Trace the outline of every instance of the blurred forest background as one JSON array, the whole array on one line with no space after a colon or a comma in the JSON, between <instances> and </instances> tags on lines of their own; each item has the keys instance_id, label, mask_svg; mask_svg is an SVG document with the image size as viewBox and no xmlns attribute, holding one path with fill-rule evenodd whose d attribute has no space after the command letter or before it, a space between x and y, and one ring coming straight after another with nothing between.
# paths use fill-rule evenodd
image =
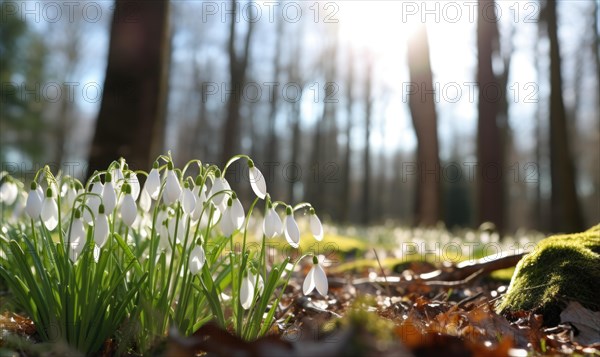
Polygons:
<instances>
[{"instance_id":1,"label":"blurred forest background","mask_svg":"<svg viewBox=\"0 0 600 357\"><path fill-rule=\"evenodd\" d=\"M2 169L27 180L45 163L81 178L123 155L134 169L149 170L156 155L170 150L178 166L193 158L220 164L236 153L248 153L266 176L271 195L292 202L311 201L322 216L339 223L377 224L389 221L406 224L474 226L489 220L506 233L521 228L548 231L577 231L600 221L600 85L599 2L595 0L529 1L308 1L270 2L156 1L136 2L119 0L78 2L1 2L0 62L1 98L0 157ZM247 187L241 165L229 179L237 190Z\"/></svg>"}]
</instances>

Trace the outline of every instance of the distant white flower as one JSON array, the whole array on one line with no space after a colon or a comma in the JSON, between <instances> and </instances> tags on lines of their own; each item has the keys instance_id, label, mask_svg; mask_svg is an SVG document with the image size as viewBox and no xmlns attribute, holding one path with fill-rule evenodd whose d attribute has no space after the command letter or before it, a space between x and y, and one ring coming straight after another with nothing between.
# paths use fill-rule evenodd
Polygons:
<instances>
[{"instance_id":1,"label":"distant white flower","mask_svg":"<svg viewBox=\"0 0 600 357\"><path fill-rule=\"evenodd\" d=\"M76 199L77 195L77 191L72 183L65 183L63 186L63 195L64 201L69 209L73 207L75 199Z\"/></svg>"},{"instance_id":2,"label":"distant white flower","mask_svg":"<svg viewBox=\"0 0 600 357\"><path fill-rule=\"evenodd\" d=\"M17 197L18 192L18 188L16 184L14 182L10 181L5 181L0 188L0 202L2 202L6 204L7 205L12 205L15 201Z\"/></svg>"},{"instance_id":3,"label":"distant white flower","mask_svg":"<svg viewBox=\"0 0 600 357\"><path fill-rule=\"evenodd\" d=\"M185 213L189 215L193 212L196 206L196 197L187 185L186 181L186 185L183 190L181 195L182 207Z\"/></svg>"},{"instance_id":4,"label":"distant white flower","mask_svg":"<svg viewBox=\"0 0 600 357\"><path fill-rule=\"evenodd\" d=\"M204 250L201 245L196 245L190 254L189 261L189 269L191 274L194 275L198 274L201 270L204 264L206 259Z\"/></svg>"},{"instance_id":5,"label":"distant white flower","mask_svg":"<svg viewBox=\"0 0 600 357\"><path fill-rule=\"evenodd\" d=\"M111 175L107 173L106 176L106 182L103 190L102 199L102 204L104 204L107 214L110 215L116 207L117 202L117 198L114 184L113 184Z\"/></svg>"},{"instance_id":6,"label":"distant white flower","mask_svg":"<svg viewBox=\"0 0 600 357\"><path fill-rule=\"evenodd\" d=\"M249 178L251 186L256 196L262 199L265 199L267 193L266 182L264 177L261 172L254 164L251 160L248 161L249 169Z\"/></svg>"},{"instance_id":7,"label":"distant white flower","mask_svg":"<svg viewBox=\"0 0 600 357\"><path fill-rule=\"evenodd\" d=\"M41 217L42 221L47 229L51 231L55 229L58 224L58 207L56 202L52 196L52 189L48 188L46 196L42 204Z\"/></svg>"},{"instance_id":8,"label":"distant white flower","mask_svg":"<svg viewBox=\"0 0 600 357\"><path fill-rule=\"evenodd\" d=\"M306 295L310 294L315 288L322 296L326 296L328 291L328 281L326 275L324 271L320 265L316 256L313 256L313 266L310 270L304 281L303 286L303 293Z\"/></svg>"},{"instance_id":9,"label":"distant white flower","mask_svg":"<svg viewBox=\"0 0 600 357\"><path fill-rule=\"evenodd\" d=\"M163 193L163 201L167 206L172 204L179 200L181 195L182 189L176 174L175 174L174 170L170 169L172 170L168 170L165 189Z\"/></svg>"},{"instance_id":10,"label":"distant white flower","mask_svg":"<svg viewBox=\"0 0 600 357\"><path fill-rule=\"evenodd\" d=\"M37 189L37 184L34 182L32 182L30 191L27 198L25 210L29 217L33 219L37 219L40 215L42 207L43 198L39 196L39 192Z\"/></svg>"},{"instance_id":11,"label":"distant white flower","mask_svg":"<svg viewBox=\"0 0 600 357\"><path fill-rule=\"evenodd\" d=\"M311 232L314 237L317 241L321 241L323 238L323 230L322 225L320 220L316 214L313 208L311 208L310 211L310 226Z\"/></svg>"},{"instance_id":12,"label":"distant white flower","mask_svg":"<svg viewBox=\"0 0 600 357\"><path fill-rule=\"evenodd\" d=\"M122 220L127 226L131 227L135 221L137 214L137 207L134 199L131 193L131 187L126 183L123 187L125 192L125 196L122 203L120 211Z\"/></svg>"},{"instance_id":13,"label":"distant white flower","mask_svg":"<svg viewBox=\"0 0 600 357\"><path fill-rule=\"evenodd\" d=\"M160 175L158 169L158 163L155 163L149 174L144 187L146 191L154 201L157 199L160 191L161 183Z\"/></svg>"},{"instance_id":14,"label":"distant white flower","mask_svg":"<svg viewBox=\"0 0 600 357\"><path fill-rule=\"evenodd\" d=\"M99 208L98 214L96 214L94 225L94 240L97 246L101 248L106 242L108 237L109 231L109 225L107 217L104 210L104 206L102 204Z\"/></svg>"},{"instance_id":15,"label":"distant white flower","mask_svg":"<svg viewBox=\"0 0 600 357\"><path fill-rule=\"evenodd\" d=\"M243 308L247 310L251 307L254 297L255 289L251 274L247 274L242 280L240 290L240 303Z\"/></svg>"},{"instance_id":16,"label":"distant white flower","mask_svg":"<svg viewBox=\"0 0 600 357\"><path fill-rule=\"evenodd\" d=\"M283 233L283 224L279 216L273 207L270 207L267 211L263 221L263 232L267 238L273 238Z\"/></svg>"},{"instance_id":17,"label":"distant white flower","mask_svg":"<svg viewBox=\"0 0 600 357\"><path fill-rule=\"evenodd\" d=\"M292 208L288 206L286 209L286 215L284 223L284 229L285 237L288 243L294 248L298 248L300 239L300 232L297 224L293 216Z\"/></svg>"},{"instance_id":18,"label":"distant white flower","mask_svg":"<svg viewBox=\"0 0 600 357\"><path fill-rule=\"evenodd\" d=\"M83 221L80 216L78 211L76 211L74 220L72 223L71 229L69 237L69 257L74 264L83 250L85 243L86 237L86 233Z\"/></svg>"},{"instance_id":19,"label":"distant white flower","mask_svg":"<svg viewBox=\"0 0 600 357\"><path fill-rule=\"evenodd\" d=\"M193 193L196 200L194 211L192 212L191 216L194 221L197 221L200 217L204 208L204 204L206 201L206 190L204 185L200 190L200 186L195 186L192 192ZM204 217L206 217L208 213L205 213Z\"/></svg>"}]
</instances>

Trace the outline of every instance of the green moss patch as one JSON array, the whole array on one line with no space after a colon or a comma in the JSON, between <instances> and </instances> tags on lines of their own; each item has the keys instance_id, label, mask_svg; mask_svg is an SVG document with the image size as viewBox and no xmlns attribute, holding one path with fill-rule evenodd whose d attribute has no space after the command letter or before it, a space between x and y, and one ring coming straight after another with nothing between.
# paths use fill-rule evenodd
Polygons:
<instances>
[{"instance_id":1,"label":"green moss patch","mask_svg":"<svg viewBox=\"0 0 600 357\"><path fill-rule=\"evenodd\" d=\"M558 315L568 301L577 301L587 308L596 311L600 311L600 224L582 233L553 236L540 241L535 250L524 257L518 264L506 294L497 307L499 313L512 313L523 310L543 313L546 324L551 325L558 323Z\"/></svg>"}]
</instances>

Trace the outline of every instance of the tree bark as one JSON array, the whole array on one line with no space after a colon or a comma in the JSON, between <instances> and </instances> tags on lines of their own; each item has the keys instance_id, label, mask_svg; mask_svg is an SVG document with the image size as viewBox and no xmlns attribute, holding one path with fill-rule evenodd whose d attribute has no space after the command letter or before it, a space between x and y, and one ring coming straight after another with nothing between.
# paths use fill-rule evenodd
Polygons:
<instances>
[{"instance_id":1,"label":"tree bark","mask_svg":"<svg viewBox=\"0 0 600 357\"><path fill-rule=\"evenodd\" d=\"M502 174L504 161L503 157L504 150L501 131L498 118L500 103L505 93L493 71L492 60L494 49L498 47L499 35L497 25L498 20L495 13L493 0L479 0L478 9L477 37L478 55L478 62L477 79L479 91L478 100L478 133L477 148L478 164L477 168L478 194L478 223L493 222L501 232L504 227L504 199Z\"/></svg>"},{"instance_id":2,"label":"tree bark","mask_svg":"<svg viewBox=\"0 0 600 357\"><path fill-rule=\"evenodd\" d=\"M365 111L364 115L365 121L364 126L365 124L365 148L363 153L364 157L363 161L364 165L364 175L363 182L361 211L362 215L362 223L366 225L370 223L370 213L371 209L370 205L371 177L372 177L370 159L371 159L370 144L370 139L371 121L373 100L372 97L372 81L373 71L371 59L367 59L367 67L365 71L364 94L363 102L365 106Z\"/></svg>"},{"instance_id":3,"label":"tree bark","mask_svg":"<svg viewBox=\"0 0 600 357\"><path fill-rule=\"evenodd\" d=\"M108 60L101 105L89 159L88 176L95 170L105 169L112 161L124 156L133 168L149 168L163 146L169 60L170 52L169 9L168 0L137 1L117 0L112 21Z\"/></svg>"},{"instance_id":4,"label":"tree bark","mask_svg":"<svg viewBox=\"0 0 600 357\"><path fill-rule=\"evenodd\" d=\"M440 172L438 151L437 120L434 100L432 75L426 28L423 24L409 41L408 56L408 64L411 84L418 90L409 92L409 105L417 139L417 164L418 168L416 198L415 203L415 217L418 224L429 226L436 224L440 218Z\"/></svg>"},{"instance_id":5,"label":"tree bark","mask_svg":"<svg viewBox=\"0 0 600 357\"><path fill-rule=\"evenodd\" d=\"M566 112L562 95L562 77L560 51L558 39L558 26L555 0L547 0L545 9L547 29L550 42L550 80L551 84L550 103L550 155L551 177L551 227L554 232L578 232L583 230L583 225L575 183L575 168L569 150L566 117Z\"/></svg>"}]
</instances>

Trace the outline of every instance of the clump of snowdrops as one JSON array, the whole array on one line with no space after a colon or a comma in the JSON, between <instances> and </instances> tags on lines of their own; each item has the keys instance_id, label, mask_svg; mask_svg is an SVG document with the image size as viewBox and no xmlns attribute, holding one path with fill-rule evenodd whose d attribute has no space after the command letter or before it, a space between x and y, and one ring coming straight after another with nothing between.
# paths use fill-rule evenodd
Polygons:
<instances>
[{"instance_id":1,"label":"clump of snowdrops","mask_svg":"<svg viewBox=\"0 0 600 357\"><path fill-rule=\"evenodd\" d=\"M302 203L292 206L280 201L273 201L268 193L263 175L250 158L244 155L235 156L222 168L192 160L181 169L175 168L169 154L158 157L149 173L131 170L124 159L116 160L104 171L95 172L84 184L73 177L52 174L48 167L41 169L28 187L5 173L0 178L1 229L0 236L0 274L11 291L15 305L33 319L41 341L64 342L85 354L99 351L107 338L117 340L120 351L148 352L173 327L187 335L212 320L246 340L253 340L267 333L274 323L278 303L296 265L306 254L294 261L282 255L279 260L267 253L266 241L284 237L291 247L298 248L301 234L294 215L300 212L309 214L310 230L315 239L321 240L323 236L321 223L310 203ZM224 176L232 163L240 159L246 161L249 171L249 184L256 197L249 207L244 207ZM308 295L315 289L322 295L327 295L327 278L316 256L311 256L313 267L304 281L303 292ZM263 210L262 237L254 237L260 249L250 249L248 223L258 204ZM194 178L188 172L198 173Z\"/></svg>"}]
</instances>

